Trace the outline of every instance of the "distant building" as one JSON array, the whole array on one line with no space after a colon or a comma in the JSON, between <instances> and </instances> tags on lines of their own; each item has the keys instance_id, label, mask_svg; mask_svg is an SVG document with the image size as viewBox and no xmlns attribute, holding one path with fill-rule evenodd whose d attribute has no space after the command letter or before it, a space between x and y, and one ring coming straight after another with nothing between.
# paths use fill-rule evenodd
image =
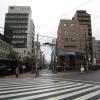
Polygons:
<instances>
[{"instance_id":1,"label":"distant building","mask_svg":"<svg viewBox=\"0 0 100 100\"><path fill-rule=\"evenodd\" d=\"M74 65L84 63L85 57L87 53L86 49L88 48L88 44L86 48L86 46L87 40L86 42L88 30L86 25L81 25L80 26L79 21L75 20L70 20L62 19L59 24L57 38L57 55L59 59L58 60L60 64L64 62L65 62L71 66L76 66Z\"/></svg>"},{"instance_id":2,"label":"distant building","mask_svg":"<svg viewBox=\"0 0 100 100\"><path fill-rule=\"evenodd\" d=\"M95 64L100 65L100 40L96 40L94 36L92 39L93 43L93 64Z\"/></svg>"},{"instance_id":3,"label":"distant building","mask_svg":"<svg viewBox=\"0 0 100 100\"><path fill-rule=\"evenodd\" d=\"M9 38L14 48L14 50L18 52L20 56L21 60L23 60L26 56L29 57L34 57L34 39L35 27L33 22L31 18L32 14L31 16L31 8L27 6L9 6L8 13L6 13L5 22L5 26L4 35Z\"/></svg>"},{"instance_id":4,"label":"distant building","mask_svg":"<svg viewBox=\"0 0 100 100\"><path fill-rule=\"evenodd\" d=\"M9 62L8 55L12 49L12 46L9 41L4 35L0 34L0 65L5 64L8 62Z\"/></svg>"},{"instance_id":5,"label":"distant building","mask_svg":"<svg viewBox=\"0 0 100 100\"><path fill-rule=\"evenodd\" d=\"M96 50L96 61L97 65L100 65L100 40L96 40L96 46L95 44Z\"/></svg>"},{"instance_id":6,"label":"distant building","mask_svg":"<svg viewBox=\"0 0 100 100\"><path fill-rule=\"evenodd\" d=\"M87 43L89 47L88 52L88 59L90 59L92 63L93 59L93 50L92 46L93 48L92 43L92 33L91 20L91 15L89 14L84 10L77 10L73 18L71 19L76 20L78 20L80 25L87 25L88 31L87 35L88 35Z\"/></svg>"},{"instance_id":7,"label":"distant building","mask_svg":"<svg viewBox=\"0 0 100 100\"><path fill-rule=\"evenodd\" d=\"M95 37L92 37L93 50L93 58L96 58L96 50L97 46L96 45L96 41Z\"/></svg>"},{"instance_id":8,"label":"distant building","mask_svg":"<svg viewBox=\"0 0 100 100\"><path fill-rule=\"evenodd\" d=\"M43 63L44 58L43 57L43 51L42 53L40 46L40 42L38 42L38 45L36 41L35 40L34 45L35 56L35 60L38 60L38 64L42 65ZM37 48L37 44L38 46L38 51Z\"/></svg>"},{"instance_id":9,"label":"distant building","mask_svg":"<svg viewBox=\"0 0 100 100\"><path fill-rule=\"evenodd\" d=\"M53 40L52 38L52 48L51 59L51 63L55 62L53 61L56 60L56 54L57 56L56 52L57 53L56 49L57 51L56 46L57 48L56 40L58 39L54 38Z\"/></svg>"}]
</instances>

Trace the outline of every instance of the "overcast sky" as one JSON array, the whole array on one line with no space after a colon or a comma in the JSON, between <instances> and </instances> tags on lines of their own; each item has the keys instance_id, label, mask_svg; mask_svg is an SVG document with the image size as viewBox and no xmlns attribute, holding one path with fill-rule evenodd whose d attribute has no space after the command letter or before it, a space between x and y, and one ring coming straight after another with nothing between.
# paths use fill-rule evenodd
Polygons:
<instances>
[{"instance_id":1,"label":"overcast sky","mask_svg":"<svg viewBox=\"0 0 100 100\"><path fill-rule=\"evenodd\" d=\"M100 40L100 30L99 26L100 20L100 0L1 0L0 5L0 27L4 27L5 12L6 14L8 10L8 6L14 6L12 5L19 6L31 6L32 12L32 18L34 22L35 26L35 32L45 36L56 37L57 35L57 29L59 24L59 20L64 18L65 19L71 19L77 10L87 10L88 13L91 14L92 24L92 32L93 36L95 36L97 40ZM49 61L50 58L49 54L50 56L51 47L46 47L42 49L45 51L46 57ZM39 37L39 41L42 42L46 42L51 41L51 38L47 38ZM0 33L1 32L4 30L0 29Z\"/></svg>"}]
</instances>

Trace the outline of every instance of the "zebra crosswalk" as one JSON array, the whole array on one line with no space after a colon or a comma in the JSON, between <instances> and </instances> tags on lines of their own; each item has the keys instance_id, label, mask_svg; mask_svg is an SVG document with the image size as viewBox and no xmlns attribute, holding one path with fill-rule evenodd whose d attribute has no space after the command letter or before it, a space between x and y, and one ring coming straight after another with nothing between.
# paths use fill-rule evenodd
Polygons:
<instances>
[{"instance_id":1,"label":"zebra crosswalk","mask_svg":"<svg viewBox=\"0 0 100 100\"><path fill-rule=\"evenodd\" d=\"M91 83L87 83L75 81L73 81L65 79L53 77L40 77L38 78L27 78L11 79L0 79L0 100L30 100L28 99L37 100L68 100L84 100L88 99L93 100L100 99L100 85L93 84Z\"/></svg>"}]
</instances>

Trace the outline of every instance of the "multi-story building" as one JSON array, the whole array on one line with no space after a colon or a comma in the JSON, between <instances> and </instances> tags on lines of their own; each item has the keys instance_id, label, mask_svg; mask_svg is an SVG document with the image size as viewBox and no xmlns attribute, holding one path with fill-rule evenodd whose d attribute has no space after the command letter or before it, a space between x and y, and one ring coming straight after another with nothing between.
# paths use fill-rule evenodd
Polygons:
<instances>
[{"instance_id":1,"label":"multi-story building","mask_svg":"<svg viewBox=\"0 0 100 100\"><path fill-rule=\"evenodd\" d=\"M56 59L56 54L57 56L56 52L57 54L56 49L57 45L56 40L58 39L55 38L53 39L52 40L52 48L51 59L51 63L53 63Z\"/></svg>"},{"instance_id":2,"label":"multi-story building","mask_svg":"<svg viewBox=\"0 0 100 100\"><path fill-rule=\"evenodd\" d=\"M6 13L5 22L5 26L4 35L10 39L15 51L17 51L19 54L22 61L26 56L29 57L33 57L34 55L34 39L35 27L33 22L31 18L31 8L27 6L10 6L8 10L8 13Z\"/></svg>"},{"instance_id":3,"label":"multi-story building","mask_svg":"<svg viewBox=\"0 0 100 100\"><path fill-rule=\"evenodd\" d=\"M73 18L71 19L76 20L78 20L80 25L87 25L88 30L88 34L87 32L88 36L87 43L89 47L88 52L88 60L89 58L92 63L93 59L93 50L92 46L93 48L92 43L92 33L91 20L91 15L89 14L84 10L77 10Z\"/></svg>"},{"instance_id":4,"label":"multi-story building","mask_svg":"<svg viewBox=\"0 0 100 100\"><path fill-rule=\"evenodd\" d=\"M100 66L100 40L96 40L94 36L92 39L93 43L93 56L94 60L93 58L93 63L95 66L95 64Z\"/></svg>"},{"instance_id":5,"label":"multi-story building","mask_svg":"<svg viewBox=\"0 0 100 100\"><path fill-rule=\"evenodd\" d=\"M95 46L96 50L96 61L97 65L100 65L100 40L96 40L95 42L96 42Z\"/></svg>"},{"instance_id":6,"label":"multi-story building","mask_svg":"<svg viewBox=\"0 0 100 100\"><path fill-rule=\"evenodd\" d=\"M41 50L40 46L40 42L36 43L38 42L36 40L34 43L35 56L35 60L37 60L39 65L42 65L43 63L43 58L44 60L43 56L43 52ZM37 47L38 47L38 48L37 49Z\"/></svg>"},{"instance_id":7,"label":"multi-story building","mask_svg":"<svg viewBox=\"0 0 100 100\"><path fill-rule=\"evenodd\" d=\"M93 49L93 58L96 59L96 41L95 37L92 37L92 41Z\"/></svg>"},{"instance_id":8,"label":"multi-story building","mask_svg":"<svg viewBox=\"0 0 100 100\"><path fill-rule=\"evenodd\" d=\"M65 20L63 19L61 20L60 21L58 29L57 44L57 55L59 59L58 60L58 61L61 65L62 62L67 62L65 63L72 65L70 66L75 66L76 62L77 64L80 63L80 64L84 62L85 56L87 52L88 45L86 46L87 41L86 41L88 30L86 25L81 25L80 26L79 21L75 20Z\"/></svg>"},{"instance_id":9,"label":"multi-story building","mask_svg":"<svg viewBox=\"0 0 100 100\"><path fill-rule=\"evenodd\" d=\"M9 41L4 35L0 34L0 65L4 65L2 64L6 65L7 63L8 61L9 63L8 55L11 51L12 50L12 46Z\"/></svg>"}]
</instances>

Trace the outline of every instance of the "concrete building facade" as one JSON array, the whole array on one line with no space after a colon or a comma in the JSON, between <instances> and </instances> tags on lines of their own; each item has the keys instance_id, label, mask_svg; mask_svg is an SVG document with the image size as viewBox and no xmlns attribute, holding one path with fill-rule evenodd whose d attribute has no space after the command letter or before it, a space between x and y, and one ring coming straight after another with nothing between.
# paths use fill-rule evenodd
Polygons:
<instances>
[{"instance_id":1,"label":"concrete building facade","mask_svg":"<svg viewBox=\"0 0 100 100\"><path fill-rule=\"evenodd\" d=\"M81 25L80 26L79 21L75 20L66 20L62 19L59 24L57 38L57 55L59 59L58 61L60 60L61 62L60 63L64 62L63 61L67 61L69 64L72 60L73 61L73 65L74 67L76 62L81 63L83 63L83 61L87 52L86 49L87 47L88 49L88 44L86 48L86 39L88 31L87 26L85 25ZM81 61L74 59L76 54L77 55L82 58L78 58L82 60L79 60ZM72 57L71 58L70 60L70 55L71 56L74 56ZM62 62L61 60L62 59Z\"/></svg>"},{"instance_id":2,"label":"concrete building facade","mask_svg":"<svg viewBox=\"0 0 100 100\"><path fill-rule=\"evenodd\" d=\"M14 50L18 52L22 61L24 59L24 57L28 56L29 57L33 57L34 55L34 39L35 27L33 22L31 18L32 14L31 16L32 12L31 14L31 8L28 6L9 6L8 13L6 13L5 22L5 26L4 35L9 38L10 38L12 44L14 48Z\"/></svg>"},{"instance_id":3,"label":"concrete building facade","mask_svg":"<svg viewBox=\"0 0 100 100\"><path fill-rule=\"evenodd\" d=\"M93 58L96 58L96 41L95 37L92 37L93 50Z\"/></svg>"},{"instance_id":4,"label":"concrete building facade","mask_svg":"<svg viewBox=\"0 0 100 100\"><path fill-rule=\"evenodd\" d=\"M56 41L58 39L54 38L53 40L52 38L52 47L51 60L52 64L56 59L56 52L57 54L56 49L57 46Z\"/></svg>"},{"instance_id":5,"label":"concrete building facade","mask_svg":"<svg viewBox=\"0 0 100 100\"><path fill-rule=\"evenodd\" d=\"M43 53L40 47L40 42L38 42L38 44L37 43L37 41L35 41L34 44L35 57L35 60L38 60L38 64L41 65L43 64L43 58L44 60L43 56ZM37 50L37 46L38 45L38 52Z\"/></svg>"},{"instance_id":6,"label":"concrete building facade","mask_svg":"<svg viewBox=\"0 0 100 100\"><path fill-rule=\"evenodd\" d=\"M9 42L7 38L1 34L0 35L0 65L3 64L7 64L5 62L9 60L8 57L8 55L11 51L13 49L11 44Z\"/></svg>"},{"instance_id":7,"label":"concrete building facade","mask_svg":"<svg viewBox=\"0 0 100 100\"><path fill-rule=\"evenodd\" d=\"M87 25L88 30L88 34L87 32L88 37L87 42L89 47L88 52L88 59L90 59L92 63L93 59L93 50L92 46L93 48L92 41L92 33L91 20L91 15L89 14L84 10L77 10L73 18L71 19L76 20L78 20L80 25Z\"/></svg>"},{"instance_id":8,"label":"concrete building facade","mask_svg":"<svg viewBox=\"0 0 100 100\"><path fill-rule=\"evenodd\" d=\"M95 43L96 41L95 49L96 47L96 53L95 51L96 55L96 61L97 65L100 65L100 40L96 40Z\"/></svg>"}]
</instances>

